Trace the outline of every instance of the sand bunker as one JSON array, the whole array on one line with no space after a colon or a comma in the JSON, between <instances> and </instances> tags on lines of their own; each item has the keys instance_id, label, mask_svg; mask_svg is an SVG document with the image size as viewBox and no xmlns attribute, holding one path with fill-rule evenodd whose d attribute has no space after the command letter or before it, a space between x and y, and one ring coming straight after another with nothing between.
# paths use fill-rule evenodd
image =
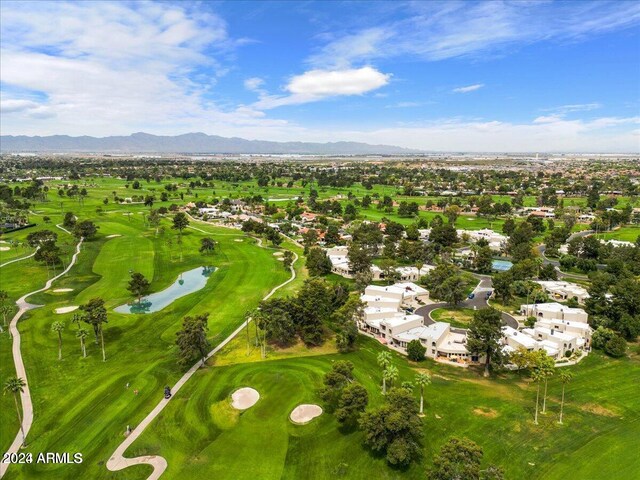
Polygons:
<instances>
[{"instance_id":1,"label":"sand bunker","mask_svg":"<svg viewBox=\"0 0 640 480\"><path fill-rule=\"evenodd\" d=\"M80 307L76 305L77 306L73 306L63 307L55 309L55 313L60 314L68 313L76 310Z\"/></svg>"},{"instance_id":2,"label":"sand bunker","mask_svg":"<svg viewBox=\"0 0 640 480\"><path fill-rule=\"evenodd\" d=\"M233 241L238 242L243 242L243 239L236 239Z\"/></svg>"},{"instance_id":3,"label":"sand bunker","mask_svg":"<svg viewBox=\"0 0 640 480\"><path fill-rule=\"evenodd\" d=\"M290 419L293 423L300 424L305 424L322 414L323 410L320 406L312 404L303 404L298 406L292 411L290 415Z\"/></svg>"},{"instance_id":4,"label":"sand bunker","mask_svg":"<svg viewBox=\"0 0 640 480\"><path fill-rule=\"evenodd\" d=\"M244 410L249 408L256 404L260 397L259 392L252 388L246 387L236 390L232 395L232 407L239 410Z\"/></svg>"},{"instance_id":5,"label":"sand bunker","mask_svg":"<svg viewBox=\"0 0 640 480\"><path fill-rule=\"evenodd\" d=\"M10 250L10 247L0 247L0 251L6 251Z\"/></svg>"},{"instance_id":6,"label":"sand bunker","mask_svg":"<svg viewBox=\"0 0 640 480\"><path fill-rule=\"evenodd\" d=\"M283 256L283 252L276 252L272 254L275 256Z\"/></svg>"},{"instance_id":7,"label":"sand bunker","mask_svg":"<svg viewBox=\"0 0 640 480\"><path fill-rule=\"evenodd\" d=\"M60 288L52 290L55 293L70 292L74 290L71 288Z\"/></svg>"},{"instance_id":8,"label":"sand bunker","mask_svg":"<svg viewBox=\"0 0 640 480\"><path fill-rule=\"evenodd\" d=\"M109 235L105 238L110 238L121 237L121 235L119 234L111 234L113 235Z\"/></svg>"}]
</instances>

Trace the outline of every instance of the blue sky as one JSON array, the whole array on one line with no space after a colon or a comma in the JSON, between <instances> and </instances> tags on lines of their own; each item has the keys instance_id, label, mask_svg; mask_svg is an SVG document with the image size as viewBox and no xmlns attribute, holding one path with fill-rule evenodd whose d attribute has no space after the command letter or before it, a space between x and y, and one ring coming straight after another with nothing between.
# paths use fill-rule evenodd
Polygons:
<instances>
[{"instance_id":1,"label":"blue sky","mask_svg":"<svg viewBox=\"0 0 640 480\"><path fill-rule=\"evenodd\" d=\"M247 2L1 2L1 134L125 135L139 131L171 135L194 131L254 139L320 141L350 140L391 144L436 151L551 151L640 152L640 3L628 1L606 2L573 1L565 2Z\"/></svg>"}]
</instances>

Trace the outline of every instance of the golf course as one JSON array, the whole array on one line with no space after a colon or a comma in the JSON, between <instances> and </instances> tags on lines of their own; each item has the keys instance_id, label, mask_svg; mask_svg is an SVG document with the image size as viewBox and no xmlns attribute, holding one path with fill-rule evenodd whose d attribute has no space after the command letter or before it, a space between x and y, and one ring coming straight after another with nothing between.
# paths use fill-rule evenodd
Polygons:
<instances>
[{"instance_id":1,"label":"golf course","mask_svg":"<svg viewBox=\"0 0 640 480\"><path fill-rule=\"evenodd\" d=\"M361 430L342 427L329 411L300 426L290 420L291 411L301 404L323 405L318 393L323 377L339 359L353 362L355 379L367 389L370 408L382 405L381 370L375 358L385 347L369 337L359 336L355 352L337 353L332 338L321 347L309 348L300 343L282 349L270 347L264 359L255 345L255 332L251 323L191 377L124 454L127 458L158 454L168 462L162 478L294 479L299 478L423 478L433 456L450 437L467 437L483 447L486 461L502 466L508 479L630 478L640 470L636 439L640 438L640 412L637 389L640 372L640 352L636 343L627 358L613 359L596 352L571 369L575 377L566 387L563 425L557 424L561 386L556 378L550 380L546 414L534 425L535 385L525 376L507 372L486 380L477 368L455 368L426 359L417 364L394 352L392 362L400 372L395 384L413 380L418 372L429 372L433 381L425 390L424 440L421 459L406 469L395 469L365 447ZM173 230L169 213L153 228L146 219L150 208L140 203L103 202L105 198L128 194L124 179L95 178L82 180L90 186L83 201L58 195L53 183L45 201L34 204L31 220L36 226L1 236L4 242L24 242L29 233L45 229L56 232L63 262L67 266L79 240L58 226L69 211L80 220L92 220L100 228L94 238L84 241L75 265L47 290L29 297L28 303L42 306L26 312L17 323L35 417L23 452L81 452L82 464L16 464L7 469L6 479L57 478L145 479L153 472L149 465L134 466L112 473L105 464L124 439L128 427L134 429L161 400L164 386L174 386L187 369L177 363L176 335L185 317L208 314L207 339L213 349L245 322L245 316L274 288L293 278L274 293L275 298L294 294L307 277L302 248L286 238L278 249L239 230L192 220L184 231ZM210 271L203 287L169 302L164 308L147 314L117 313L114 308L138 301L126 287L134 271L150 280L149 294L161 292L180 280L183 273L203 267ZM1 267L2 287L12 305L20 296L43 287L63 267L50 268L31 257ZM109 318L104 327L105 362L93 331L86 339L86 359L76 334L78 310L71 309L98 297L104 299ZM5 452L20 430L12 395L0 396L0 445ZM16 375L7 331L0 335L0 381ZM245 410L231 408L232 392L249 386L260 394L256 404ZM34 250L24 245L0 252L2 262L30 255ZM300 257L293 265L295 278L275 253L289 250ZM194 188L184 198L155 203L155 207L192 201L205 192ZM456 317L464 325L472 312L439 312L441 318ZM199 252L202 238L213 238L216 247L209 253ZM60 333L62 358L58 361L59 335L52 331L52 322L63 322L64 330ZM465 228L486 228L487 222L461 219ZM152 194L164 184L150 184L135 193ZM365 218L375 218L380 212L364 210ZM287 192L273 189L267 195L284 196ZM344 191L335 189L321 193L327 197ZM217 194L232 192L219 184Z\"/></svg>"}]
</instances>

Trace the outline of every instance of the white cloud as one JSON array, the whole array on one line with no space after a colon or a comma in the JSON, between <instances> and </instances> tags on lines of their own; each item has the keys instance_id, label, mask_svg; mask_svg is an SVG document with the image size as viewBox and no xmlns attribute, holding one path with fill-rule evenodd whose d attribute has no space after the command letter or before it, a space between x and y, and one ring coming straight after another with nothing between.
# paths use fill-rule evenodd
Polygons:
<instances>
[{"instance_id":1,"label":"white cloud","mask_svg":"<svg viewBox=\"0 0 640 480\"><path fill-rule=\"evenodd\" d=\"M244 84L244 86L247 90L252 91L260 91L261 87L264 83L264 80L260 78L256 77L252 77L252 78L245 79Z\"/></svg>"},{"instance_id":2,"label":"white cloud","mask_svg":"<svg viewBox=\"0 0 640 480\"><path fill-rule=\"evenodd\" d=\"M480 89L484 87L486 85L482 84L474 84L472 85L455 88L451 92L458 93L467 93L475 91Z\"/></svg>"},{"instance_id":3,"label":"white cloud","mask_svg":"<svg viewBox=\"0 0 640 480\"><path fill-rule=\"evenodd\" d=\"M332 70L311 70L299 75L292 77L284 88L290 94L286 95L261 95L260 99L253 105L256 109L268 109L286 105L292 105L318 101L326 98L338 96L360 95L377 89L385 85L389 82L391 75L383 73L369 66L356 69Z\"/></svg>"},{"instance_id":4,"label":"white cloud","mask_svg":"<svg viewBox=\"0 0 640 480\"><path fill-rule=\"evenodd\" d=\"M594 102L592 103L578 104L574 104L562 105L557 107L546 109L546 111L554 112L561 115L564 115L568 113L575 112L590 111L598 109L602 107L601 103Z\"/></svg>"},{"instance_id":5,"label":"white cloud","mask_svg":"<svg viewBox=\"0 0 640 480\"><path fill-rule=\"evenodd\" d=\"M474 2L450 1L446 2L415 2L398 6L397 15L390 16L393 20L354 32L332 33L331 40L308 59L312 65L324 68L337 67L344 68L358 62L370 62L376 59L407 55L433 61L457 57L494 55L510 47L545 41L574 41L584 39L603 32L630 27L640 23L640 4L636 2L507 2L490 1Z\"/></svg>"}]
</instances>

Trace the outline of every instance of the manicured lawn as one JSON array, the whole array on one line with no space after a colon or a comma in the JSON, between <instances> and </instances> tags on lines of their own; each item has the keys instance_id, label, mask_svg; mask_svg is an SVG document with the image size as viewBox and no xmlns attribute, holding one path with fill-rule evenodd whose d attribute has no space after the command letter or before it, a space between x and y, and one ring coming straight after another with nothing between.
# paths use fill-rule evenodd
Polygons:
<instances>
[{"instance_id":1,"label":"manicured lawn","mask_svg":"<svg viewBox=\"0 0 640 480\"><path fill-rule=\"evenodd\" d=\"M199 241L205 234L191 230L184 231L181 256L174 232L164 223L166 234L155 236L151 229L145 228L140 215L125 216L114 213L100 216L91 215L101 227L97 239L85 243L77 264L68 275L57 281L52 288L72 288L69 293L54 293L50 290L29 298L33 303L46 305L25 315L19 325L22 336L22 349L34 404L35 420L28 438L30 451L82 452L86 461L78 466L51 465L11 466L8 478L53 478L113 478L103 464L121 440L126 425L138 422L151 410L162 394L162 386L176 382L183 372L176 364L175 335L184 316L209 312L209 339L213 345L227 337L243 319L245 311L254 308L264 295L291 275L268 249L256 247L254 240L237 231L212 227L207 230L217 243L214 255L202 256L198 251ZM151 281L151 292L165 289L182 271L208 264L218 267L204 289L182 298L157 313L142 315L114 314L111 308L132 299L126 288L130 270L142 271ZM102 362L99 348L88 338L88 358L82 360L72 321L73 313L58 315L53 312L57 307L80 304L95 296L100 296L108 302L109 322L105 328L107 362ZM2 278L21 280L2 283L13 301L21 294L41 287L47 279L47 269L30 259L2 268ZM12 441L18 429L12 397L2 397L1 435L3 452ZM0 340L0 373L2 381L14 372L8 336L5 332ZM55 320L64 321L67 327L63 335L63 361L57 361L57 341L49 326ZM74 242L61 230L59 243L68 242L71 249Z\"/></svg>"},{"instance_id":2,"label":"manicured lawn","mask_svg":"<svg viewBox=\"0 0 640 480\"><path fill-rule=\"evenodd\" d=\"M636 225L632 226L625 226L611 232L608 232L601 235L599 233L598 238L613 239L622 241L635 242L640 235L640 225Z\"/></svg>"},{"instance_id":3,"label":"manicured lawn","mask_svg":"<svg viewBox=\"0 0 640 480\"><path fill-rule=\"evenodd\" d=\"M433 455L450 436L467 436L484 447L486 461L502 465L506 472L505 478L565 479L577 465L583 479L631 478L640 468L640 463L633 446L640 431L640 413L634 379L640 372L638 360L612 360L595 353L573 369L576 378L566 387L565 426L558 425L560 383L553 378L549 384L548 413L541 416L540 426L535 426L532 420L535 397L535 386L514 373L486 381L478 371L446 366L427 361L419 366L430 371L434 380L426 394L425 438L422 461L403 471L388 467L384 460L370 454L362 444L361 432L339 429L334 417L326 413L307 426L294 426L287 420L291 410L300 403L320 403L317 393L323 375L335 360L348 359L354 363L356 377L369 391L371 406L381 404L380 370L376 362L376 354L384 348L371 339L360 338L361 348L355 353L260 361L223 366L211 366L198 372L129 451L128 455L160 454L168 461L167 478L335 478L338 471L345 470L344 478L424 478L424 468L430 464ZM262 397L255 406L239 415L227 408L230 393L244 385L257 389ZM400 369L400 381L413 379L417 365L394 353L393 363Z\"/></svg>"},{"instance_id":4,"label":"manicured lawn","mask_svg":"<svg viewBox=\"0 0 640 480\"><path fill-rule=\"evenodd\" d=\"M435 310L431 313L432 320L450 323L453 327L468 328L473 318L473 309L458 307L451 308L443 308Z\"/></svg>"}]
</instances>

